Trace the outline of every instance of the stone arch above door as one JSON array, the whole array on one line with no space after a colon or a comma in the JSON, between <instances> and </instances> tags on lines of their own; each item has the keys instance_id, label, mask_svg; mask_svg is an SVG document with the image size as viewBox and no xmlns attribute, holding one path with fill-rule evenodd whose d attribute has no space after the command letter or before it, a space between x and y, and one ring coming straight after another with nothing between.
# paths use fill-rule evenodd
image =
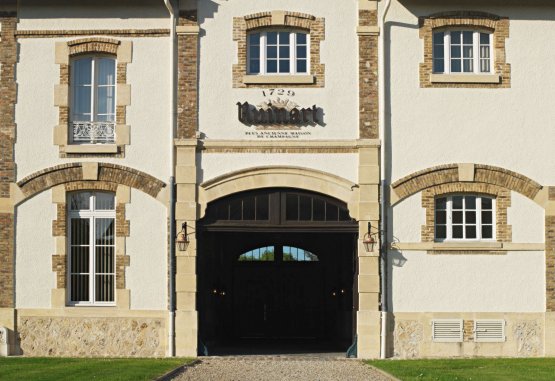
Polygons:
<instances>
[{"instance_id":1,"label":"stone arch above door","mask_svg":"<svg viewBox=\"0 0 555 381\"><path fill-rule=\"evenodd\" d=\"M317 170L299 167L264 166L244 169L211 179L201 184L199 190L200 218L204 217L208 203L217 199L239 192L263 188L297 188L327 195L344 202L348 205L350 216L358 220L358 190L357 185L343 178Z\"/></svg>"}]
</instances>

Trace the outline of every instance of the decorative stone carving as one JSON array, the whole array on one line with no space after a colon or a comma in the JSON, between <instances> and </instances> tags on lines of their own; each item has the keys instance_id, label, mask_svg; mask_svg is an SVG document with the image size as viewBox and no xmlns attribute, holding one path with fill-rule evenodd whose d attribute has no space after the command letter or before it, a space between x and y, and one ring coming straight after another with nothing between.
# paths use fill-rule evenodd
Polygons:
<instances>
[{"instance_id":1,"label":"decorative stone carving","mask_svg":"<svg viewBox=\"0 0 555 381\"><path fill-rule=\"evenodd\" d=\"M22 317L19 331L22 354L26 356L105 357L160 357L165 355L165 328L162 319L146 318L76 318L54 317Z\"/></svg>"},{"instance_id":2,"label":"decorative stone carving","mask_svg":"<svg viewBox=\"0 0 555 381\"><path fill-rule=\"evenodd\" d=\"M519 321L514 324L513 332L517 343L517 355L520 357L535 357L541 355L542 347L542 328L537 321Z\"/></svg>"},{"instance_id":3,"label":"decorative stone carving","mask_svg":"<svg viewBox=\"0 0 555 381\"><path fill-rule=\"evenodd\" d=\"M414 320L402 320L396 322L394 334L394 357L403 358L419 358L419 346L423 339L423 328L421 322Z\"/></svg>"}]
</instances>

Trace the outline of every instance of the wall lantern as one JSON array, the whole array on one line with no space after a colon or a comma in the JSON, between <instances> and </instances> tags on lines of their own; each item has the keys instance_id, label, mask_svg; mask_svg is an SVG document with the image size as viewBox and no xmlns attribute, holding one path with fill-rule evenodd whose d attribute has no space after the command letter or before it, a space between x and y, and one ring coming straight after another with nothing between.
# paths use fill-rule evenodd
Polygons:
<instances>
[{"instance_id":1,"label":"wall lantern","mask_svg":"<svg viewBox=\"0 0 555 381\"><path fill-rule=\"evenodd\" d=\"M374 237L377 233L371 233L371 222L368 222L368 232L364 235L363 239L363 243L365 248L365 251L369 253L374 251L374 247L376 243L376 241Z\"/></svg>"},{"instance_id":2,"label":"wall lantern","mask_svg":"<svg viewBox=\"0 0 555 381\"><path fill-rule=\"evenodd\" d=\"M187 224L185 221L182 225L182 227L181 231L177 234L176 241L177 246L179 251L186 251L189 244L190 243L187 232Z\"/></svg>"}]
</instances>

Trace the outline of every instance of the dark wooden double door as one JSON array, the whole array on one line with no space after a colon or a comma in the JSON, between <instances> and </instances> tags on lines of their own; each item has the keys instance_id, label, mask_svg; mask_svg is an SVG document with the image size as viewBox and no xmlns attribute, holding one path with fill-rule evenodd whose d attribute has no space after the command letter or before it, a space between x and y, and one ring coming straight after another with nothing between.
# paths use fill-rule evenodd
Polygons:
<instances>
[{"instance_id":1,"label":"dark wooden double door","mask_svg":"<svg viewBox=\"0 0 555 381\"><path fill-rule=\"evenodd\" d=\"M237 262L234 268L233 307L235 337L242 338L316 338L322 335L322 319L324 315L323 286L320 263L316 262L301 263L279 262L244 263Z\"/></svg>"}]
</instances>

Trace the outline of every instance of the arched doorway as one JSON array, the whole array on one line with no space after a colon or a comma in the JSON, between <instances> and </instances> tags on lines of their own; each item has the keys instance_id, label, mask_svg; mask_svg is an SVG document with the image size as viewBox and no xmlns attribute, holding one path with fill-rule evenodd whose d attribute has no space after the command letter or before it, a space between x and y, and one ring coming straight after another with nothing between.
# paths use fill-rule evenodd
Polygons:
<instances>
[{"instance_id":1,"label":"arched doorway","mask_svg":"<svg viewBox=\"0 0 555 381\"><path fill-rule=\"evenodd\" d=\"M356 262L355 258L358 224L350 216L345 203L321 194L290 188L267 188L230 195L209 203L204 218L198 223L199 252L198 259L199 354L315 352L344 352L352 342L353 330Z\"/></svg>"}]
</instances>

